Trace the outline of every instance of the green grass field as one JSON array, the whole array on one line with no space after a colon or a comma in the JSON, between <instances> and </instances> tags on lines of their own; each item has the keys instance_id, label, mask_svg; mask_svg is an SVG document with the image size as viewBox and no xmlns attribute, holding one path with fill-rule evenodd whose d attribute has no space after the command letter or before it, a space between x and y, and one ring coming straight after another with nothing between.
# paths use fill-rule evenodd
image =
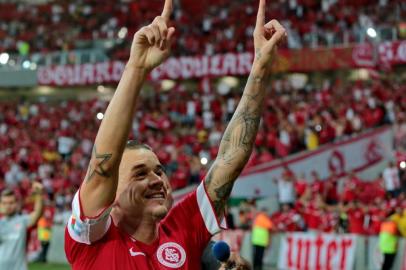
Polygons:
<instances>
[{"instance_id":1,"label":"green grass field","mask_svg":"<svg viewBox=\"0 0 406 270\"><path fill-rule=\"evenodd\" d=\"M31 263L33 264L29 264L29 270L68 270L71 268L67 265L57 264L51 264L35 263Z\"/></svg>"}]
</instances>

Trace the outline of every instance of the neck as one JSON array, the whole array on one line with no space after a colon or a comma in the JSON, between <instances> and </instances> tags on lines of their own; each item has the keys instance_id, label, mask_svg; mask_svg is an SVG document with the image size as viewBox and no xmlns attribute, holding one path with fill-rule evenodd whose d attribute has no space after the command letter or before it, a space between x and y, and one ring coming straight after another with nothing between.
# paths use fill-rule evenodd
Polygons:
<instances>
[{"instance_id":1,"label":"neck","mask_svg":"<svg viewBox=\"0 0 406 270\"><path fill-rule=\"evenodd\" d=\"M131 215L124 210L118 206L115 206L112 211L111 214L113 221L119 229L124 231L135 239L146 244L150 244L155 241L158 237L158 221L151 217L147 217L137 216Z\"/></svg>"}]
</instances>

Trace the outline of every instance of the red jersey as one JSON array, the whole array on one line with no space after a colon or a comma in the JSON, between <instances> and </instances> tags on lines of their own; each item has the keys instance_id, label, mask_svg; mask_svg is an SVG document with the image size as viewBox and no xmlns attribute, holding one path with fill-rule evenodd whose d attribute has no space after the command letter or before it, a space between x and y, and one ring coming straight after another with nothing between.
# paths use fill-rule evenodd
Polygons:
<instances>
[{"instance_id":1,"label":"red jersey","mask_svg":"<svg viewBox=\"0 0 406 270\"><path fill-rule=\"evenodd\" d=\"M352 208L347 211L349 222L349 231L350 233L359 234L364 234L365 232L363 225L364 227L364 221L365 215L362 209L358 208Z\"/></svg>"},{"instance_id":2,"label":"red jersey","mask_svg":"<svg viewBox=\"0 0 406 270\"><path fill-rule=\"evenodd\" d=\"M382 209L378 207L372 207L369 212L370 218L370 224L368 230L368 234L373 235L378 235L380 231L380 227L382 222L385 220L387 213L386 209Z\"/></svg>"},{"instance_id":3,"label":"red jersey","mask_svg":"<svg viewBox=\"0 0 406 270\"><path fill-rule=\"evenodd\" d=\"M97 228L93 225L103 221L103 217L94 219L88 219L80 215L80 204L77 193L73 202L73 215L68 223L65 235L65 250L68 260L71 264L73 269L80 270L96 269L105 270L133 270L138 269L142 270L153 269L200 269L202 252L213 235L218 232L220 228L208 197L202 183L195 192L188 195L183 201L176 205L158 225L159 237L151 244L145 244L134 239L115 225L109 215L104 214L105 225ZM98 233L105 231L101 239L93 243L89 242L88 235L92 233Z\"/></svg>"},{"instance_id":4,"label":"red jersey","mask_svg":"<svg viewBox=\"0 0 406 270\"><path fill-rule=\"evenodd\" d=\"M303 209L303 217L307 225L308 229L315 230L320 230L322 226L322 222L323 212L315 203L311 202L310 202L308 206Z\"/></svg>"},{"instance_id":5,"label":"red jersey","mask_svg":"<svg viewBox=\"0 0 406 270\"><path fill-rule=\"evenodd\" d=\"M337 213L336 213L332 211L325 211L322 217L321 216L322 228L324 232L332 233L334 233L338 223L338 218L339 220Z\"/></svg>"},{"instance_id":6,"label":"red jersey","mask_svg":"<svg viewBox=\"0 0 406 270\"><path fill-rule=\"evenodd\" d=\"M299 179L295 181L295 184L294 184L297 197L300 198L305 192L308 186L307 182L306 181L306 180Z\"/></svg>"},{"instance_id":7,"label":"red jersey","mask_svg":"<svg viewBox=\"0 0 406 270\"><path fill-rule=\"evenodd\" d=\"M300 230L296 223L300 217L299 215L294 212L294 210L291 210L287 212L279 212L273 215L271 219L272 219L272 221L280 231L286 231L291 232Z\"/></svg>"}]
</instances>

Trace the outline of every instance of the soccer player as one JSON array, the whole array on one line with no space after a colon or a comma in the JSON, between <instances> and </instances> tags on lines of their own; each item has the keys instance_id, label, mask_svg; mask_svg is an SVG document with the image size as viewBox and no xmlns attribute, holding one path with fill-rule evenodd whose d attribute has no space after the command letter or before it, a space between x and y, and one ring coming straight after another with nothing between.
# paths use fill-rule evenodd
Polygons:
<instances>
[{"instance_id":1,"label":"soccer player","mask_svg":"<svg viewBox=\"0 0 406 270\"><path fill-rule=\"evenodd\" d=\"M68 223L65 236L65 249L67 257L74 270L107 269L200 269L200 260L203 250L213 235L223 228L224 208L235 181L250 157L264 106L266 92L265 88L270 71L270 64L278 44L286 35L285 30L275 19L265 24L265 0L260 1L254 37L255 49L255 58L249 78L240 102L224 134L220 144L219 153L203 182L181 202L170 209L170 185L162 165L150 147L132 142L126 144L134 112L135 105L146 77L151 70L163 62L169 55L170 46L173 41L175 29L168 24L172 10L172 0L166 0L161 16L156 17L150 25L141 28L134 36L131 48L130 57L116 91L107 109L94 143L93 152L85 179L73 200L72 216Z\"/></svg>"},{"instance_id":2,"label":"soccer player","mask_svg":"<svg viewBox=\"0 0 406 270\"><path fill-rule=\"evenodd\" d=\"M35 197L34 210L29 214L19 214L18 211L19 206L17 198L13 191L8 189L3 190L0 196L0 205L3 216L0 220L0 269L15 270L26 270L27 268L26 250L27 230L30 227L36 224L42 214L43 208L43 197L42 199L43 185L35 181L32 186L33 190L33 194Z\"/></svg>"}]
</instances>

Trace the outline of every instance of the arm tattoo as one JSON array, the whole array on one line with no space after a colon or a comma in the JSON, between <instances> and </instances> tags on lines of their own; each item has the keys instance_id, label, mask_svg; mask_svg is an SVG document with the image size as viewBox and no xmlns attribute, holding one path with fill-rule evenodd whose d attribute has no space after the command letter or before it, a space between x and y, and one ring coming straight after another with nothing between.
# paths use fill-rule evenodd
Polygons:
<instances>
[{"instance_id":1,"label":"arm tattoo","mask_svg":"<svg viewBox=\"0 0 406 270\"><path fill-rule=\"evenodd\" d=\"M97 174L106 178L110 177L111 175L107 170L103 168L103 166L107 161L111 159L112 155L111 153L103 153L101 154L97 152L96 145L94 145L93 150L93 154L95 161L95 168L92 168L92 164L89 164L88 173L87 171L88 178L87 176L87 181L90 181L96 173Z\"/></svg>"},{"instance_id":2,"label":"arm tattoo","mask_svg":"<svg viewBox=\"0 0 406 270\"><path fill-rule=\"evenodd\" d=\"M265 95L265 84L262 77L254 76L249 76L246 88L234 115L227 127L220 144L219 154L216 160L207 175L205 180L205 184L216 214L218 217L222 217L225 206L230 195L235 181L240 174L248 160L251 154L257 133L264 105Z\"/></svg>"},{"instance_id":3,"label":"arm tattoo","mask_svg":"<svg viewBox=\"0 0 406 270\"><path fill-rule=\"evenodd\" d=\"M255 76L249 76L247 83L247 89L243 95L239 105L235 113L224 134L220 148L219 157L224 159L227 162L231 162L236 155L242 155L239 150L243 150L243 156L247 156L243 160L248 159L252 149L258 129L264 105L265 94L265 90L263 86L263 78Z\"/></svg>"},{"instance_id":4,"label":"arm tattoo","mask_svg":"<svg viewBox=\"0 0 406 270\"><path fill-rule=\"evenodd\" d=\"M260 49L258 48L256 48L255 51L255 56L256 60L259 60L261 58L262 54Z\"/></svg>"},{"instance_id":5,"label":"arm tattoo","mask_svg":"<svg viewBox=\"0 0 406 270\"><path fill-rule=\"evenodd\" d=\"M234 181L230 181L215 189L214 192L216 193L217 199L213 201L213 206L217 217L221 217L225 208L225 206L230 195L234 184Z\"/></svg>"},{"instance_id":6,"label":"arm tattoo","mask_svg":"<svg viewBox=\"0 0 406 270\"><path fill-rule=\"evenodd\" d=\"M209 194L211 194L210 198L211 198L216 216L220 218L223 216L225 207L228 199L230 195L234 184L234 180L237 178L241 171L234 171L230 173L225 173L227 174L222 173L222 169L218 167L215 162L210 170L205 179L205 183L206 187L209 187Z\"/></svg>"}]
</instances>

